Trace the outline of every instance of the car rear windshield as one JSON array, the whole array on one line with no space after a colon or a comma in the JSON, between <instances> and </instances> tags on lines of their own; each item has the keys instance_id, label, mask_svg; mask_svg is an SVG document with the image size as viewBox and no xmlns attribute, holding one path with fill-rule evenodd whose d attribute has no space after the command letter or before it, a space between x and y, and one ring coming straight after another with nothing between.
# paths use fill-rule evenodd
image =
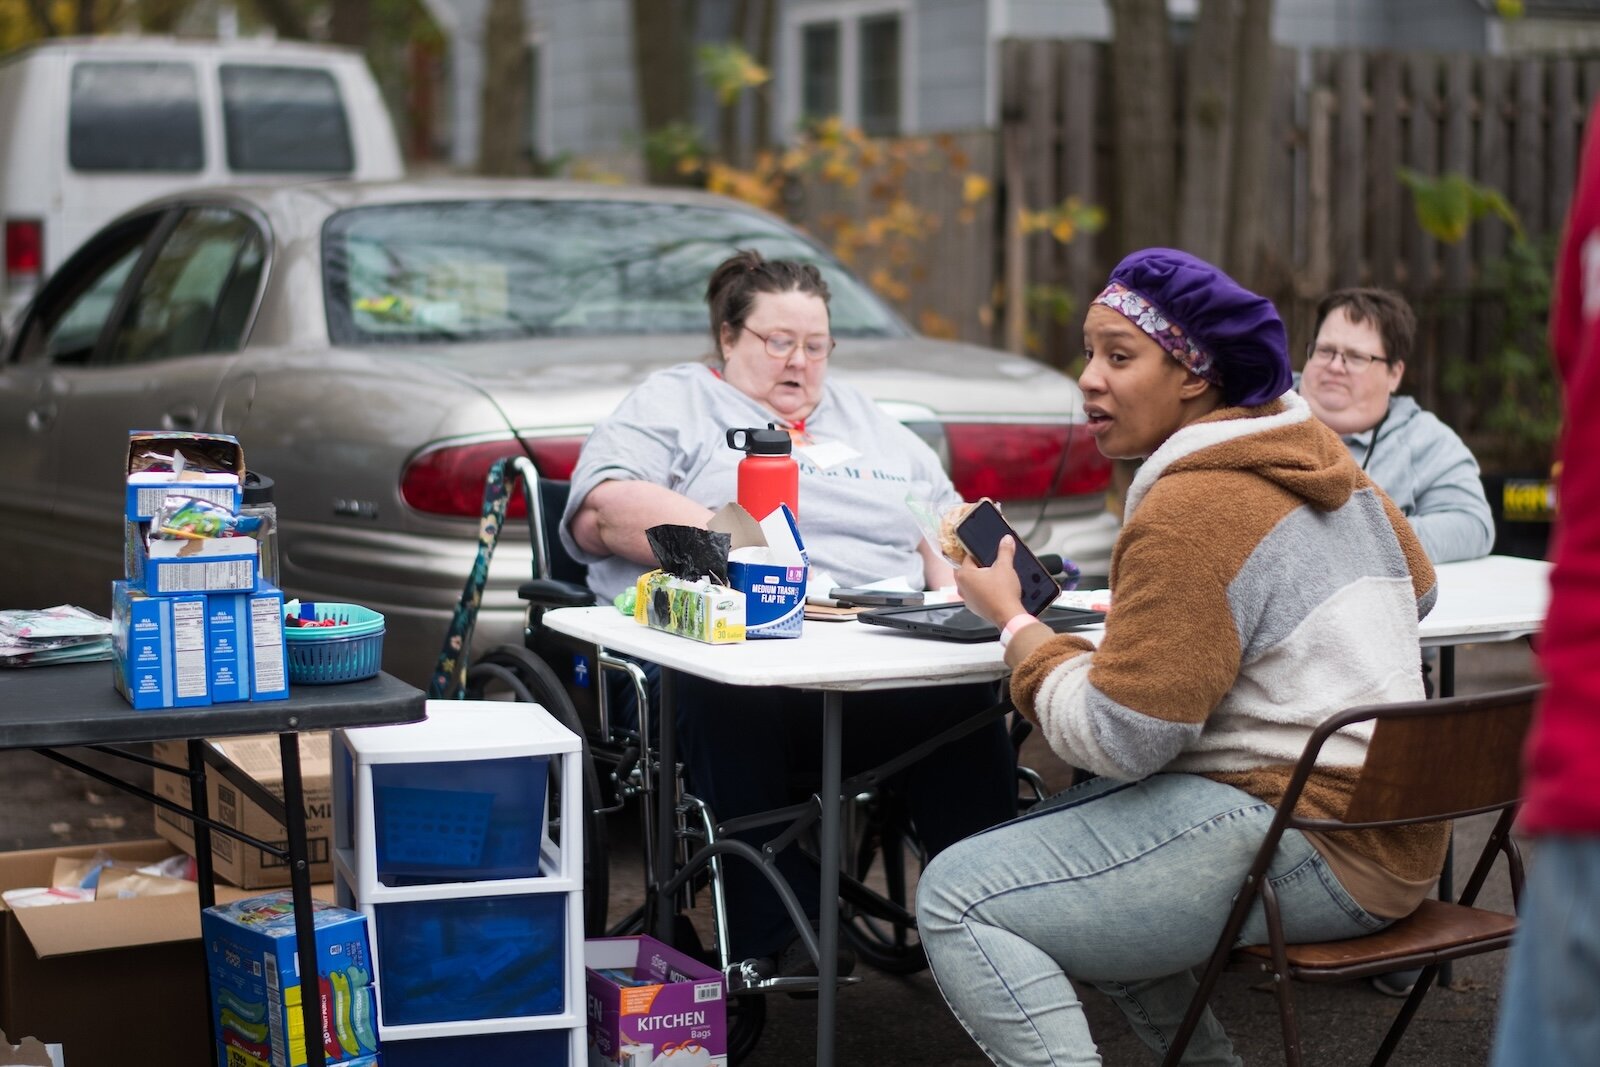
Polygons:
<instances>
[{"instance_id":1,"label":"car rear windshield","mask_svg":"<svg viewBox=\"0 0 1600 1067\"><path fill-rule=\"evenodd\" d=\"M69 163L77 171L136 171L193 172L203 169L204 155L196 73L190 64L174 62L84 62L73 66L69 112Z\"/></svg>"},{"instance_id":2,"label":"car rear windshield","mask_svg":"<svg viewBox=\"0 0 1600 1067\"><path fill-rule=\"evenodd\" d=\"M829 286L832 330L838 336L896 336L905 331L896 319L864 286L803 237L760 215L700 205L630 201L561 199L421 203L352 209L333 216L325 228L323 250L330 336L339 344L496 340L521 337L704 332L708 327L704 290L713 267L738 248L753 248L770 258L790 258L818 264Z\"/></svg>"},{"instance_id":3,"label":"car rear windshield","mask_svg":"<svg viewBox=\"0 0 1600 1067\"><path fill-rule=\"evenodd\" d=\"M324 70L296 67L225 64L220 67L227 159L230 169L242 172L304 173L350 173L354 165L346 114L334 76Z\"/></svg>"}]
</instances>

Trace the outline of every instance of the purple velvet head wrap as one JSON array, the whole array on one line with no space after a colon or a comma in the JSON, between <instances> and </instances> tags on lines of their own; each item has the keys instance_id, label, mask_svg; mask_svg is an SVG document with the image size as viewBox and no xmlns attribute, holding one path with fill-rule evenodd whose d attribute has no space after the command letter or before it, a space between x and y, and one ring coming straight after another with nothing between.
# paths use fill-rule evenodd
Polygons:
<instances>
[{"instance_id":1,"label":"purple velvet head wrap","mask_svg":"<svg viewBox=\"0 0 1600 1067\"><path fill-rule=\"evenodd\" d=\"M1285 329L1271 301L1242 287L1217 267L1184 252L1165 248L1149 248L1127 255L1112 272L1107 289L1094 300L1123 314L1193 372L1220 387L1229 406L1256 406L1275 400L1291 387L1292 377Z\"/></svg>"}]
</instances>

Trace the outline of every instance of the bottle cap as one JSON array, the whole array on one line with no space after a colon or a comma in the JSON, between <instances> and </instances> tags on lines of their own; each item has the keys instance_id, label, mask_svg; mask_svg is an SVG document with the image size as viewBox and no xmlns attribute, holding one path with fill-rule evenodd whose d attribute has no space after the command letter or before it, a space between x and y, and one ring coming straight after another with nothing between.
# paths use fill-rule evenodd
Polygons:
<instances>
[{"instance_id":1,"label":"bottle cap","mask_svg":"<svg viewBox=\"0 0 1600 1067\"><path fill-rule=\"evenodd\" d=\"M247 471L243 480L243 503L248 506L273 503L273 480L254 471Z\"/></svg>"},{"instance_id":2,"label":"bottle cap","mask_svg":"<svg viewBox=\"0 0 1600 1067\"><path fill-rule=\"evenodd\" d=\"M768 429L754 428L732 429L727 432L727 441L729 446L753 455L790 455L792 451L792 439L788 431L777 427L776 424L769 424ZM737 442L737 435L745 435L743 444Z\"/></svg>"}]
</instances>

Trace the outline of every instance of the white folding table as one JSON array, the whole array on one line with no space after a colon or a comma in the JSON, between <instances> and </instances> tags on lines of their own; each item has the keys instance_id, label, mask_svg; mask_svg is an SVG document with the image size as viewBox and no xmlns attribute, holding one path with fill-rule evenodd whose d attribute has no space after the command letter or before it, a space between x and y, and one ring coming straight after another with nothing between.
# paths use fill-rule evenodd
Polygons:
<instances>
[{"instance_id":1,"label":"white folding table","mask_svg":"<svg viewBox=\"0 0 1600 1067\"><path fill-rule=\"evenodd\" d=\"M716 682L749 687L785 687L823 694L821 779L818 797L838 797L841 783L843 695L849 692L968 683L1001 678L1008 673L998 642L948 642L856 622L807 622L802 637L712 646L644 627L609 606L553 610L543 615L544 626L610 651L657 663L663 668L659 758L664 769L676 762L672 674L681 671ZM1453 646L1466 643L1508 641L1540 631L1548 599L1548 563L1508 557L1488 558L1438 567L1439 593L1435 608L1420 626L1421 645L1441 648L1441 694L1453 683ZM838 894L841 820L839 803L823 803L820 815L819 998L817 1063L832 1065L837 992ZM657 804L654 885L662 887L672 878L674 803ZM671 902L663 899L657 909L657 923L670 923ZM1096 627L1078 631L1096 641L1104 629Z\"/></svg>"}]
</instances>

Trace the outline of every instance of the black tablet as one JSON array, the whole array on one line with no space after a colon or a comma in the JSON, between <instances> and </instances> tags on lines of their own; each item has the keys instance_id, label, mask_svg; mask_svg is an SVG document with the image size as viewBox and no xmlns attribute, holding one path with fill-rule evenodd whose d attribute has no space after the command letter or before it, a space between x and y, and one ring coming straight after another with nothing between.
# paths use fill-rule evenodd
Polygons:
<instances>
[{"instance_id":1,"label":"black tablet","mask_svg":"<svg viewBox=\"0 0 1600 1067\"><path fill-rule=\"evenodd\" d=\"M999 637L999 628L958 603L942 605L882 608L861 612L856 616L860 622L905 630L916 635L965 642L993 640ZM1104 612L1053 606L1042 612L1038 619L1059 633L1102 623Z\"/></svg>"}]
</instances>

